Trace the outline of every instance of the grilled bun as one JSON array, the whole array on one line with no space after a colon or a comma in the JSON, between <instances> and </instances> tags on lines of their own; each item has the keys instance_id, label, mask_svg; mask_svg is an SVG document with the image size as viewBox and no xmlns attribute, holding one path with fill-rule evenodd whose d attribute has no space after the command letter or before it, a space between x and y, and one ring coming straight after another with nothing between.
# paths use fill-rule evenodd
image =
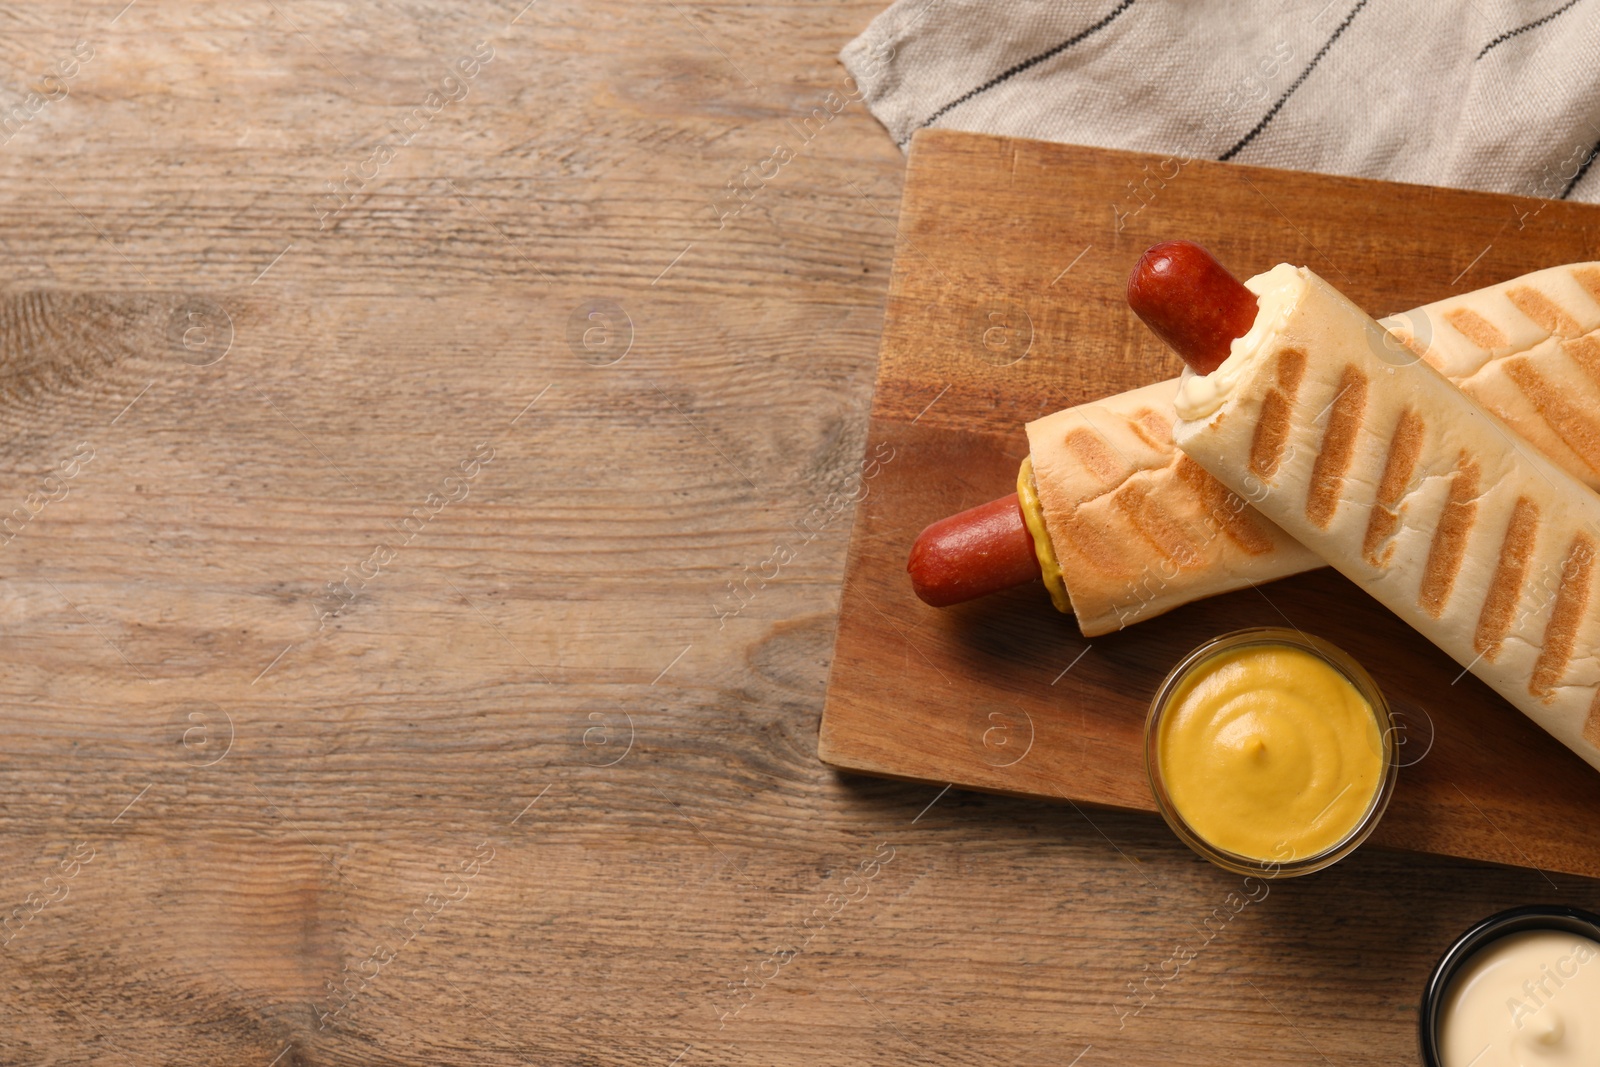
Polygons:
<instances>
[{"instance_id":1,"label":"grilled bun","mask_svg":"<svg viewBox=\"0 0 1600 1067\"><path fill-rule=\"evenodd\" d=\"M1237 493L1260 482L1252 501L1265 516L1354 581L1590 763L1600 768L1600 634L1595 559L1600 543L1600 498L1572 472L1543 455L1470 394L1507 360L1550 351L1587 335L1582 323L1600 321L1600 306L1588 295L1571 322L1549 319L1566 333L1500 330L1504 344L1481 347L1491 334L1435 329L1428 343L1397 349L1393 336L1311 271L1282 266L1249 282L1254 290L1287 286L1283 311L1253 350L1235 350L1232 384L1209 412L1188 403L1186 378L1176 397L1175 441L1181 450ZM1539 415L1559 438L1547 406ZM1439 368L1461 374L1460 389ZM1465 308L1492 323L1483 308Z\"/></svg>"},{"instance_id":2,"label":"grilled bun","mask_svg":"<svg viewBox=\"0 0 1600 1067\"><path fill-rule=\"evenodd\" d=\"M1058 412L1027 425L1042 518L1062 567L1068 597L1085 636L1102 635L1206 597L1272 581L1322 565L1322 561L1181 452L1171 440L1178 378ZM1410 362L1407 351L1431 365L1542 453L1592 488L1600 486L1600 263L1580 263L1536 272L1381 320L1394 337L1383 342L1398 362ZM1392 556L1401 500L1410 485L1424 429L1414 411L1392 429L1396 447L1384 459L1362 540L1363 550L1375 563ZM1305 375L1304 357L1292 357L1276 365L1247 464L1257 490L1274 474L1288 441L1287 414ZM1332 504L1325 480L1319 507ZM1524 509L1518 531L1527 529L1531 513Z\"/></svg>"},{"instance_id":3,"label":"grilled bun","mask_svg":"<svg viewBox=\"0 0 1600 1067\"><path fill-rule=\"evenodd\" d=\"M1176 448L1172 438L1174 379L1052 414L1026 426L1041 509L1080 628L1086 636L1102 635L1199 599L1274 580L1323 565L1319 557L1298 544Z\"/></svg>"}]
</instances>

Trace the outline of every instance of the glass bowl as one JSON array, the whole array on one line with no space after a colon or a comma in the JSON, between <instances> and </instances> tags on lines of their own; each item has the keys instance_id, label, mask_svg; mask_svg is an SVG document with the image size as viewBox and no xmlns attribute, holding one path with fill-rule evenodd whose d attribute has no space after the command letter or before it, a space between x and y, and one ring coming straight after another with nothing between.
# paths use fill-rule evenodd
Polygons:
<instances>
[{"instance_id":1,"label":"glass bowl","mask_svg":"<svg viewBox=\"0 0 1600 1067\"><path fill-rule=\"evenodd\" d=\"M1395 731L1388 704L1371 676L1349 655L1325 640L1291 629L1264 627L1229 632L1204 643L1182 658L1164 680L1152 700L1144 731L1145 767L1159 811L1174 833L1197 853L1228 871L1268 878L1295 877L1323 869L1348 855L1370 835L1388 805L1397 776L1399 763ZM1185 681L1221 654L1256 645L1298 649L1314 655L1342 675L1365 700L1374 713L1379 736L1381 765L1379 783L1365 812L1351 830L1332 845L1305 856L1286 855L1265 859L1233 853L1208 841L1187 822L1171 798L1163 778L1159 749L1162 723L1173 698Z\"/></svg>"}]
</instances>

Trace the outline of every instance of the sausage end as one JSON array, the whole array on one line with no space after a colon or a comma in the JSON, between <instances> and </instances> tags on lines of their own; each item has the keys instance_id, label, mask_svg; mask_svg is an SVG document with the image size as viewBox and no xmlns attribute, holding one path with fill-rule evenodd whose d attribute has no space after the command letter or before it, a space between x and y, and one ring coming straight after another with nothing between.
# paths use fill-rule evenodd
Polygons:
<instances>
[{"instance_id":1,"label":"sausage end","mask_svg":"<svg viewBox=\"0 0 1600 1067\"><path fill-rule=\"evenodd\" d=\"M1017 494L1007 496L931 524L916 538L906 566L916 595L930 606L946 607L1038 580L1042 577L1031 533L1027 529Z\"/></svg>"}]
</instances>

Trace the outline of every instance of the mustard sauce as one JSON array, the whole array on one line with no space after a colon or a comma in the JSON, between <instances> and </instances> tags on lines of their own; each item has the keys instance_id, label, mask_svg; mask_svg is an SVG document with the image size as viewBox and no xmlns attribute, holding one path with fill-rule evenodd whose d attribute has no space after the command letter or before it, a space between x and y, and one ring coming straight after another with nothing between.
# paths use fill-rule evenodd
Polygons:
<instances>
[{"instance_id":1,"label":"mustard sauce","mask_svg":"<svg viewBox=\"0 0 1600 1067\"><path fill-rule=\"evenodd\" d=\"M1064 614L1072 614L1073 610L1063 575L1044 521L1042 505L1039 500L1030 454L1023 461L1019 469L1017 484L1020 509L1033 541L1043 580L1055 608Z\"/></svg>"},{"instance_id":2,"label":"mustard sauce","mask_svg":"<svg viewBox=\"0 0 1600 1067\"><path fill-rule=\"evenodd\" d=\"M1158 766L1173 807L1192 831L1214 847L1254 860L1289 862L1321 853L1339 844L1360 825L1385 777L1383 742L1373 706L1343 673L1312 652L1286 645L1256 644L1220 652L1196 665L1172 693L1157 736Z\"/></svg>"}]
</instances>

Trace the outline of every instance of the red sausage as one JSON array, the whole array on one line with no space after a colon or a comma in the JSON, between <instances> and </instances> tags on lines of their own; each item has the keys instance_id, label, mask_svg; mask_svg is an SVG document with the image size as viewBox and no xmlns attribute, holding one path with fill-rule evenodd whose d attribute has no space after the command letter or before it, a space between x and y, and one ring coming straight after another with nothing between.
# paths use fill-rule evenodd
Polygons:
<instances>
[{"instance_id":1,"label":"red sausage","mask_svg":"<svg viewBox=\"0 0 1600 1067\"><path fill-rule=\"evenodd\" d=\"M906 565L916 594L926 603L936 607L950 606L1042 578L1031 533L1027 529L1016 493L931 524L918 536Z\"/></svg>"},{"instance_id":2,"label":"red sausage","mask_svg":"<svg viewBox=\"0 0 1600 1067\"><path fill-rule=\"evenodd\" d=\"M1127 301L1134 312L1199 375L1210 374L1228 357L1231 341L1249 332L1258 311L1257 297L1227 271L1206 249L1189 241L1171 241L1152 246L1141 257L1127 281Z\"/></svg>"}]
</instances>

